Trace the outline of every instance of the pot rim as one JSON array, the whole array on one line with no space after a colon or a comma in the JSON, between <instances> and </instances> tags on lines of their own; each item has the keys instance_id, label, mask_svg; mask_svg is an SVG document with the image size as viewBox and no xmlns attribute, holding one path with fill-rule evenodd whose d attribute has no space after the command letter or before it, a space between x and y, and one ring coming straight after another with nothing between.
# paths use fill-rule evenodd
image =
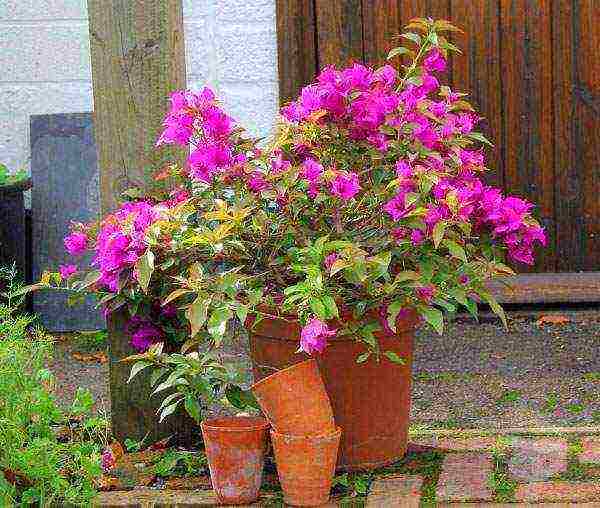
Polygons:
<instances>
[{"instance_id":1,"label":"pot rim","mask_svg":"<svg viewBox=\"0 0 600 508\"><path fill-rule=\"evenodd\" d=\"M266 418L259 416L226 416L222 417L215 417L204 420L200 423L202 429L211 431L230 432L247 432L261 430L265 430L269 428L270 424Z\"/></svg>"},{"instance_id":2,"label":"pot rim","mask_svg":"<svg viewBox=\"0 0 600 508\"><path fill-rule=\"evenodd\" d=\"M318 370L318 364L314 358L309 358L302 361L291 365L283 369L278 370L272 374L254 383L250 388L251 392L255 390L255 388L259 387L273 380L273 378L277 377L281 374L292 369L295 369L302 365L309 363L315 363Z\"/></svg>"},{"instance_id":3,"label":"pot rim","mask_svg":"<svg viewBox=\"0 0 600 508\"><path fill-rule=\"evenodd\" d=\"M301 435L282 433L278 432L271 427L270 433L272 438L291 440L298 441L311 441L321 440L334 439L340 436L342 432L342 427L336 426L335 430L324 434L310 435Z\"/></svg>"}]
</instances>

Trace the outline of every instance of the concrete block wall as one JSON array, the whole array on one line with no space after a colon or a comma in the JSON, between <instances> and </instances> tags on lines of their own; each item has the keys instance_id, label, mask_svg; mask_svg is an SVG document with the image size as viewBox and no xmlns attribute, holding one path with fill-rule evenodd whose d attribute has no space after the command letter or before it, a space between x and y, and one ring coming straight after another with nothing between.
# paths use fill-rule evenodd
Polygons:
<instances>
[{"instance_id":1,"label":"concrete block wall","mask_svg":"<svg viewBox=\"0 0 600 508\"><path fill-rule=\"evenodd\" d=\"M93 111L93 103L86 0L0 0L0 161L12 169L29 168L29 116L33 114L68 113ZM183 0L186 50L187 79L189 88L198 88L208 83L214 88L230 113L255 135L267 135L277 114L278 93L276 53L275 0Z\"/></svg>"}]
</instances>

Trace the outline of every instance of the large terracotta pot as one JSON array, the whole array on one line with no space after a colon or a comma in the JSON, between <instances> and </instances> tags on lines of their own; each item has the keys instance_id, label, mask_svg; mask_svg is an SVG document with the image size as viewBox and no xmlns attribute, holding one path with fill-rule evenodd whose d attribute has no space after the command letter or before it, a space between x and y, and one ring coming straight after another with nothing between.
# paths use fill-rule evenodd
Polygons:
<instances>
[{"instance_id":1,"label":"large terracotta pot","mask_svg":"<svg viewBox=\"0 0 600 508\"><path fill-rule=\"evenodd\" d=\"M398 365L382 355L379 364L373 357L361 364L356 363L357 357L366 351L366 345L350 336L332 338L323 354L315 354L333 409L336 425L343 429L337 465L339 469L350 470L371 469L392 463L402 458L406 454L411 399L412 359L414 330L417 322L417 315L411 314L398 319L396 335L380 331L375 333L379 341L381 351L391 351L406 360L405 365ZM301 326L295 319L274 317L265 317L249 328L253 371L256 381L307 358L304 353L297 353Z\"/></svg>"}]
</instances>

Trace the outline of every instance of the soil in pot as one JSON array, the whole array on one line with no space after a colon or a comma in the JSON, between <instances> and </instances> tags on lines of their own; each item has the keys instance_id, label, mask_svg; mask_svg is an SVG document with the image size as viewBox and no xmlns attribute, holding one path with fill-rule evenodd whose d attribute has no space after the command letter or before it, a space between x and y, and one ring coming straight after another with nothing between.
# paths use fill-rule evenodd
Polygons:
<instances>
[{"instance_id":1,"label":"soil in pot","mask_svg":"<svg viewBox=\"0 0 600 508\"><path fill-rule=\"evenodd\" d=\"M351 336L339 336L331 338L323 354L314 356L317 362L332 405L335 422L343 431L338 459L338 468L346 470L370 470L399 460L406 454L411 396L411 375L414 331L417 323L417 315L412 313L398 318L395 335L382 330L375 332L382 352L390 351L405 361L401 366L382 354L378 363L373 356L358 365L355 360L366 351L365 345ZM288 319L266 317L257 322L250 330L251 353L255 380L259 380L271 374L273 369L281 369L305 360L309 356L297 352L300 333L299 322Z\"/></svg>"},{"instance_id":2,"label":"soil in pot","mask_svg":"<svg viewBox=\"0 0 600 508\"><path fill-rule=\"evenodd\" d=\"M248 504L258 499L263 474L264 460L267 444L269 424L266 419L259 417L223 417L206 420L200 423L210 470L211 481L216 495L221 504L231 505Z\"/></svg>"},{"instance_id":3,"label":"soil in pot","mask_svg":"<svg viewBox=\"0 0 600 508\"><path fill-rule=\"evenodd\" d=\"M324 385L317 363L313 358L274 373L254 384L251 388L258 402L274 430L280 433L296 435L314 435L335 432L335 426L331 404Z\"/></svg>"},{"instance_id":4,"label":"soil in pot","mask_svg":"<svg viewBox=\"0 0 600 508\"><path fill-rule=\"evenodd\" d=\"M338 450L342 431L338 429L332 433L316 436L299 436L287 435L271 430L271 436L280 484L283 491L285 503L295 506L318 506L324 504L328 501L335 469Z\"/></svg>"}]
</instances>

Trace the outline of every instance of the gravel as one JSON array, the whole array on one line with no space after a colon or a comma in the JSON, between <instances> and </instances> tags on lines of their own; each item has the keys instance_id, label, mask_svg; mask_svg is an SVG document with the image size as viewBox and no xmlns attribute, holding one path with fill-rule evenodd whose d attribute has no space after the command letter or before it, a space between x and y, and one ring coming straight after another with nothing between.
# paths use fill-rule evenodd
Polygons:
<instances>
[{"instance_id":1,"label":"gravel","mask_svg":"<svg viewBox=\"0 0 600 508\"><path fill-rule=\"evenodd\" d=\"M442 337L422 328L416 334L412 418L413 424L420 426L450 428L480 428L497 429L508 427L600 425L600 309L571 311L561 310L552 313L568 317L566 324L539 326L536 322L541 315L550 312L524 313L509 313L509 330L505 331L497 320L485 317L480 323L462 316L448 325ZM107 364L78 360L73 357L76 346L73 340L58 341L52 368L56 374L56 398L64 405L69 405L78 386L91 390L101 411L110 411Z\"/></svg>"}]
</instances>

